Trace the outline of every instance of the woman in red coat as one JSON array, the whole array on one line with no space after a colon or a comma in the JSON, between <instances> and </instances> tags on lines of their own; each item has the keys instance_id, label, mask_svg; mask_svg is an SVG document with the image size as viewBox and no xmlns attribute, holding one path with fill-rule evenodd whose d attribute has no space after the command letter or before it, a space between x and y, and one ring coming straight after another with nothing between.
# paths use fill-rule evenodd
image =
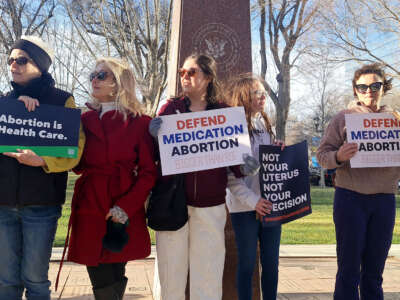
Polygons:
<instances>
[{"instance_id":1,"label":"woman in red coat","mask_svg":"<svg viewBox=\"0 0 400 300\"><path fill-rule=\"evenodd\" d=\"M144 204L157 176L153 155L153 141L148 132L150 118L141 113L141 107L135 95L135 83L132 71L125 62L111 58L104 58L97 61L95 71L90 75L93 103L90 111L82 114L82 121L86 137L86 142L81 162L74 171L82 175L76 182L72 204L71 221L72 229L67 260L86 265L93 288L95 300L104 299L111 300L122 299L126 287L125 266L128 261L147 257L150 253L150 239L146 224ZM125 224L125 229L129 236L129 241L120 252L113 252L103 247L103 238L107 231L107 221L110 217L114 223Z\"/></svg>"}]
</instances>

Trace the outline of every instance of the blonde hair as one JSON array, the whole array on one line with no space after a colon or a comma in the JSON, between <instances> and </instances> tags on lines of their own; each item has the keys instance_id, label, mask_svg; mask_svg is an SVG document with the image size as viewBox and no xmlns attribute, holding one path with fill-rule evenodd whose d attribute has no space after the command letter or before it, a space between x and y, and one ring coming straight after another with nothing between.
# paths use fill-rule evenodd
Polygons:
<instances>
[{"instance_id":1,"label":"blonde hair","mask_svg":"<svg viewBox=\"0 0 400 300\"><path fill-rule=\"evenodd\" d=\"M132 71L127 62L121 59L114 58L110 57L104 57L96 60L96 67L100 64L104 65L111 70L114 77L114 83L117 92L115 100L116 110L124 115L125 120L130 113L134 116L141 115L144 111L142 105L139 101L136 96L136 85L134 76ZM101 104L92 96L94 103L94 108L99 109Z\"/></svg>"}]
</instances>

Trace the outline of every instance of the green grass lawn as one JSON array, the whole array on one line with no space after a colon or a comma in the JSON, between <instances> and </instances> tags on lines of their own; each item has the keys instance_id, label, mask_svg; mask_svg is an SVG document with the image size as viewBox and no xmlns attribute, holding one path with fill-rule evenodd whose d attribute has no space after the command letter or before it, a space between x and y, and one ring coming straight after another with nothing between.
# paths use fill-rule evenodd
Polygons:
<instances>
[{"instance_id":1,"label":"green grass lawn","mask_svg":"<svg viewBox=\"0 0 400 300\"><path fill-rule=\"evenodd\" d=\"M335 189L331 188L324 188L312 187L311 191L312 205L312 214L284 225L282 235L282 244L335 244L335 233L332 216L333 194ZM68 220L70 213L70 206L74 183L77 177L76 175L70 173L67 191L67 201L63 208L63 214L59 221L59 224L54 245L57 246L63 246L67 230ZM400 194L396 198L396 222L393 239L393 243L400 244ZM152 240L154 244L154 232L151 231Z\"/></svg>"}]
</instances>

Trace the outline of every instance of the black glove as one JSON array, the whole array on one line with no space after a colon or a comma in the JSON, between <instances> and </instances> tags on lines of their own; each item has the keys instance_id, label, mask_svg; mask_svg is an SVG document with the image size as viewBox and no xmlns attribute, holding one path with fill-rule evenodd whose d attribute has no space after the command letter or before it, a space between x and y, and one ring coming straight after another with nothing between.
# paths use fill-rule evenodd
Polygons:
<instances>
[{"instance_id":1,"label":"black glove","mask_svg":"<svg viewBox=\"0 0 400 300\"><path fill-rule=\"evenodd\" d=\"M107 231L104 237L103 238L102 243L104 248L112 252L121 252L124 247L128 242L129 240L129 236L127 232L126 231L126 227L128 226L129 222L128 220L125 224L113 222L111 216L107 221Z\"/></svg>"}]
</instances>

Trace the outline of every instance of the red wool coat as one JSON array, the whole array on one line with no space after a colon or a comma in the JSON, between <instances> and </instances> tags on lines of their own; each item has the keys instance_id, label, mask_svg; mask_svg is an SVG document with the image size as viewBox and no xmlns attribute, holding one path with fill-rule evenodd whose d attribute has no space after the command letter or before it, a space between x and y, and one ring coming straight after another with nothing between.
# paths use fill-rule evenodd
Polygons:
<instances>
[{"instance_id":1,"label":"red wool coat","mask_svg":"<svg viewBox=\"0 0 400 300\"><path fill-rule=\"evenodd\" d=\"M157 173L154 161L154 146L152 137L148 134L148 126L151 119L147 116L135 117L129 117L124 121L123 116L112 111L106 112L100 120L99 113L95 111L90 111L82 115L82 122L86 137L86 143L80 164L74 171L82 175L76 182L72 203L71 220L72 229L69 243L68 260L85 265L94 266L103 263L125 262L146 257L150 254L150 239L146 224L144 204L147 197L156 180ZM105 217L114 204L120 207L129 215L129 225L127 229L129 236L129 242L120 253L113 253L102 248L102 239L106 232L106 222Z\"/></svg>"}]
</instances>

